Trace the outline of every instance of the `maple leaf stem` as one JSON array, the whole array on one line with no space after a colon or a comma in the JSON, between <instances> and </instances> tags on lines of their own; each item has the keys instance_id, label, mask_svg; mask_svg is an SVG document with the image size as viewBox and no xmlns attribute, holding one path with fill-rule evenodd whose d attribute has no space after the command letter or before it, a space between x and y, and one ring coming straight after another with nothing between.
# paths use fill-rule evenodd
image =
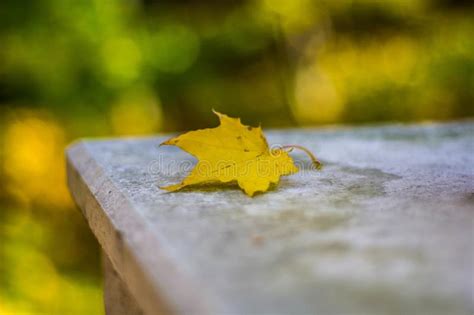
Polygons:
<instances>
[{"instance_id":1,"label":"maple leaf stem","mask_svg":"<svg viewBox=\"0 0 474 315\"><path fill-rule=\"evenodd\" d=\"M315 156L311 151L304 147L300 145L285 145L280 148L285 149L289 149L289 152L294 149L298 149L304 151L310 158L314 166L319 170L322 168L322 164Z\"/></svg>"}]
</instances>

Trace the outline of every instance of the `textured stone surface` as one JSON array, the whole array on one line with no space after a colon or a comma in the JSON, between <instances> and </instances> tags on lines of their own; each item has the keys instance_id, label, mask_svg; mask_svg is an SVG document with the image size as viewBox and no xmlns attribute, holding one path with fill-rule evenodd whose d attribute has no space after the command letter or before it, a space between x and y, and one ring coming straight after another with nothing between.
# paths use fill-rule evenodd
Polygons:
<instances>
[{"instance_id":1,"label":"textured stone surface","mask_svg":"<svg viewBox=\"0 0 474 315\"><path fill-rule=\"evenodd\" d=\"M302 144L318 154L325 166L321 172L311 170L308 160L304 155L292 154L303 170L298 174L283 178L279 185L268 193L249 198L234 186L196 188L170 194L157 187L178 182L193 165L194 159L177 148L157 146L166 137L78 142L67 150L69 183L73 195L110 260L144 311L149 314L166 304L166 311L197 314L362 314L472 314L474 310L473 293L474 237L474 123L457 124L276 131L267 132L270 144Z\"/></svg>"},{"instance_id":2,"label":"textured stone surface","mask_svg":"<svg viewBox=\"0 0 474 315\"><path fill-rule=\"evenodd\" d=\"M107 255L103 255L102 260L104 295L104 303L105 313L108 315L119 315L123 314L130 315L143 315L143 313L133 297L130 293L126 283L123 282L111 264Z\"/></svg>"}]
</instances>

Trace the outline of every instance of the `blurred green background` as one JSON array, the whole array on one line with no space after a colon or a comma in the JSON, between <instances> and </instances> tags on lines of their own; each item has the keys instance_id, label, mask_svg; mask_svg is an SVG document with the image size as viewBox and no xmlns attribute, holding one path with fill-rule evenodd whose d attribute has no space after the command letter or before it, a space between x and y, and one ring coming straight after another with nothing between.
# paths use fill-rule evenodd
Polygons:
<instances>
[{"instance_id":1,"label":"blurred green background","mask_svg":"<svg viewBox=\"0 0 474 315\"><path fill-rule=\"evenodd\" d=\"M244 119L244 123L261 124L264 128L301 126L343 123L376 123L388 121L420 121L449 120L470 117L474 114L474 17L472 1L436 0L350 0L326 1L295 0L171 1L133 0L1 0L0 8L0 314L103 314L101 290L100 252L81 215L72 202L66 187L63 152L68 143L79 137L134 135L214 126L217 122L210 108Z\"/></svg>"}]
</instances>

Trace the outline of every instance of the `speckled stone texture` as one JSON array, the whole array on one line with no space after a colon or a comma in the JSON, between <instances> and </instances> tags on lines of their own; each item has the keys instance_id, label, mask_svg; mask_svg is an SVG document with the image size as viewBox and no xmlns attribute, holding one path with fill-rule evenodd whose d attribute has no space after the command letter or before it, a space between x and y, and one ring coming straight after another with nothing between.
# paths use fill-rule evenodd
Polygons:
<instances>
[{"instance_id":1,"label":"speckled stone texture","mask_svg":"<svg viewBox=\"0 0 474 315\"><path fill-rule=\"evenodd\" d=\"M177 183L195 163L194 158L175 147L157 147L168 136L155 138L82 141L69 147L67 153L70 190L106 254L145 314L154 314L158 310L181 314L308 314L331 315L411 314L444 315L473 314L474 259L474 122L452 124L323 129L278 130L266 132L270 144L298 144L309 147L326 165L321 172L312 170L308 158L295 152L291 153L302 172L285 178L269 192L250 198L235 186L208 186L171 193L160 190L158 186Z\"/></svg>"}]
</instances>

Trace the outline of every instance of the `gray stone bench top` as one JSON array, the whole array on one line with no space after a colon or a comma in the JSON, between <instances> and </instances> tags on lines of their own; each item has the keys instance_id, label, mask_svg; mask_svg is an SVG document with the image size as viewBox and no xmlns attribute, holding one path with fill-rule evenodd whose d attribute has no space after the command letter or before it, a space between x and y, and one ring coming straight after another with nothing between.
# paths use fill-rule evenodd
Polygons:
<instances>
[{"instance_id":1,"label":"gray stone bench top","mask_svg":"<svg viewBox=\"0 0 474 315\"><path fill-rule=\"evenodd\" d=\"M266 132L270 144L298 144L309 147L326 165L321 172L312 170L306 156L291 153L302 170L297 174L283 178L278 186L267 193L250 198L235 186L195 188L173 193L160 190L158 186L177 183L193 165L195 159L176 147L157 147L167 137L82 141L76 143L67 150L69 188L105 253L145 314L155 314L159 308L178 314L308 314L362 315L379 314L472 314L474 310L473 293L474 238L474 123L466 122L453 124L326 129L275 130Z\"/></svg>"}]
</instances>

